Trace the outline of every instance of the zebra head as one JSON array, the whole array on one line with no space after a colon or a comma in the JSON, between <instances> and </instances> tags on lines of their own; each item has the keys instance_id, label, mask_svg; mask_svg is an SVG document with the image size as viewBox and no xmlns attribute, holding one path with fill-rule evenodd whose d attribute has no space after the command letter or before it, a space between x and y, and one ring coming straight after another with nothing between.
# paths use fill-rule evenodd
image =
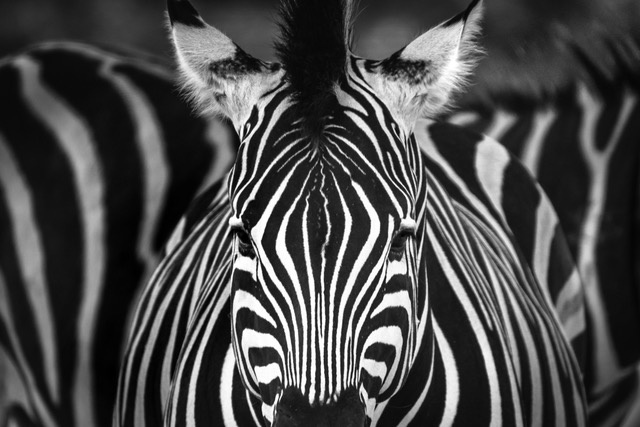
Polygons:
<instances>
[{"instance_id":1,"label":"zebra head","mask_svg":"<svg viewBox=\"0 0 640 427\"><path fill-rule=\"evenodd\" d=\"M248 55L218 30L206 24L187 1L169 1L172 36L185 87L203 112L227 115L242 139L238 155L227 182L232 215L229 226L234 235L231 311L232 337L237 367L247 389L261 401L264 420L271 425L363 425L400 389L413 364L428 306L425 273L421 260L426 234L424 223L426 190L421 154L411 132L418 117L436 115L471 71L481 7L475 0L467 11L429 31L386 59L377 62L356 57L349 50L350 3L339 0L285 0L281 8L281 36L276 45L280 63L267 63Z\"/></svg>"}]
</instances>

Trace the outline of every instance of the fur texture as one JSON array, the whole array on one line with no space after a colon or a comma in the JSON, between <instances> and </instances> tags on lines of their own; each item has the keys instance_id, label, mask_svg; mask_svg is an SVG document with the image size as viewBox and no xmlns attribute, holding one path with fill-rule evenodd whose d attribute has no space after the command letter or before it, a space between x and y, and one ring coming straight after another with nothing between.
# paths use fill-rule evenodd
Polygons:
<instances>
[{"instance_id":1,"label":"fur texture","mask_svg":"<svg viewBox=\"0 0 640 427\"><path fill-rule=\"evenodd\" d=\"M480 23L483 11L482 1L475 0L466 11L428 31L388 58L381 61L365 61L363 72L371 85L404 123L406 132L411 132L417 119L425 117L433 118L445 111L450 103L451 96L465 88L481 52L476 43L480 30Z\"/></svg>"},{"instance_id":2,"label":"fur texture","mask_svg":"<svg viewBox=\"0 0 640 427\"><path fill-rule=\"evenodd\" d=\"M259 60L246 53L228 37L215 28L206 24L191 5L185 0L170 2L169 17L172 38L184 93L202 114L228 117L237 129L244 122L263 91L276 84L281 79L280 67L276 64L267 63Z\"/></svg>"},{"instance_id":3,"label":"fur texture","mask_svg":"<svg viewBox=\"0 0 640 427\"><path fill-rule=\"evenodd\" d=\"M286 78L293 91L293 98L302 114L304 129L313 137L319 136L322 131L324 120L336 104L335 86L340 84L346 76L348 53L348 38L352 9L350 0L283 0L280 9L280 37L275 46L278 57L286 73Z\"/></svg>"}]
</instances>

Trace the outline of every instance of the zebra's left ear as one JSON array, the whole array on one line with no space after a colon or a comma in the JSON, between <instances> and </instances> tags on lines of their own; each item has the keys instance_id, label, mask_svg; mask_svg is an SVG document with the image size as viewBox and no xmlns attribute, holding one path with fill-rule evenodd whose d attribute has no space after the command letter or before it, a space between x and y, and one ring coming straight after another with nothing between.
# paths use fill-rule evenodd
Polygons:
<instances>
[{"instance_id":1,"label":"zebra's left ear","mask_svg":"<svg viewBox=\"0 0 640 427\"><path fill-rule=\"evenodd\" d=\"M445 110L452 94L464 87L476 64L478 56L481 52L476 43L476 39L479 34L483 8L482 0L473 0L466 11L424 33L402 49L381 61L364 60L361 70L366 80L384 101L397 113L411 131L417 119L421 117L433 117Z\"/></svg>"},{"instance_id":2,"label":"zebra's left ear","mask_svg":"<svg viewBox=\"0 0 640 427\"><path fill-rule=\"evenodd\" d=\"M187 0L168 0L167 4L172 40L175 49L178 65L182 75L182 84L197 106L205 113L221 114L231 119L237 129L247 117L261 94L280 80L281 76L279 64L264 62L246 53L229 38L220 31L204 22L195 9Z\"/></svg>"}]
</instances>

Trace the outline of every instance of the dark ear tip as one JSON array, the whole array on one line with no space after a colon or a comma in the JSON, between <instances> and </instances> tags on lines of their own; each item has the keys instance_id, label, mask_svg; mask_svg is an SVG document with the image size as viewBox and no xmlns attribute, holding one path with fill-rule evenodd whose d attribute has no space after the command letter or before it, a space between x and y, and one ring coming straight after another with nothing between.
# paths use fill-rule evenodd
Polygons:
<instances>
[{"instance_id":1,"label":"dark ear tip","mask_svg":"<svg viewBox=\"0 0 640 427\"><path fill-rule=\"evenodd\" d=\"M472 11L474 10L481 0L472 0L472 1L465 11L458 14L441 25L447 27L455 24L460 21L465 22L469 16Z\"/></svg>"},{"instance_id":2,"label":"dark ear tip","mask_svg":"<svg viewBox=\"0 0 640 427\"><path fill-rule=\"evenodd\" d=\"M194 7L186 0L167 0L167 7L169 19L172 26L177 23L193 27L204 28L205 24Z\"/></svg>"},{"instance_id":3,"label":"dark ear tip","mask_svg":"<svg viewBox=\"0 0 640 427\"><path fill-rule=\"evenodd\" d=\"M472 0L472 1L465 11L464 14L464 20L466 21L471 12L475 9L482 0Z\"/></svg>"}]
</instances>

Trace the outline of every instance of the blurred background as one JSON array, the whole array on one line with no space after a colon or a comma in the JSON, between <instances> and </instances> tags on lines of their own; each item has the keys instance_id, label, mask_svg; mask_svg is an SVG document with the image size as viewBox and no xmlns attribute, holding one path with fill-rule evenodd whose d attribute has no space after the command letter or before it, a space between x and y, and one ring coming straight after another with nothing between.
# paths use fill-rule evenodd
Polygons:
<instances>
[{"instance_id":1,"label":"blurred background","mask_svg":"<svg viewBox=\"0 0 640 427\"><path fill-rule=\"evenodd\" d=\"M600 33L615 33L614 40L620 41L640 33L640 0L485 0L486 16L483 43L488 53L479 70L479 79L499 83L506 78L499 70L515 62L523 62L538 76L546 70L565 67L558 40L572 38L595 55L594 61L598 62ZM0 56L41 41L67 39L147 51L170 59L170 52L165 25L165 0L1 0L0 5ZM421 32L465 9L470 0L359 0L359 13L355 28L355 53L370 58L382 58L397 50ZM206 21L222 30L248 52L263 59L273 59L272 43L277 0L191 0ZM548 55L556 48L560 55Z\"/></svg>"}]
</instances>

